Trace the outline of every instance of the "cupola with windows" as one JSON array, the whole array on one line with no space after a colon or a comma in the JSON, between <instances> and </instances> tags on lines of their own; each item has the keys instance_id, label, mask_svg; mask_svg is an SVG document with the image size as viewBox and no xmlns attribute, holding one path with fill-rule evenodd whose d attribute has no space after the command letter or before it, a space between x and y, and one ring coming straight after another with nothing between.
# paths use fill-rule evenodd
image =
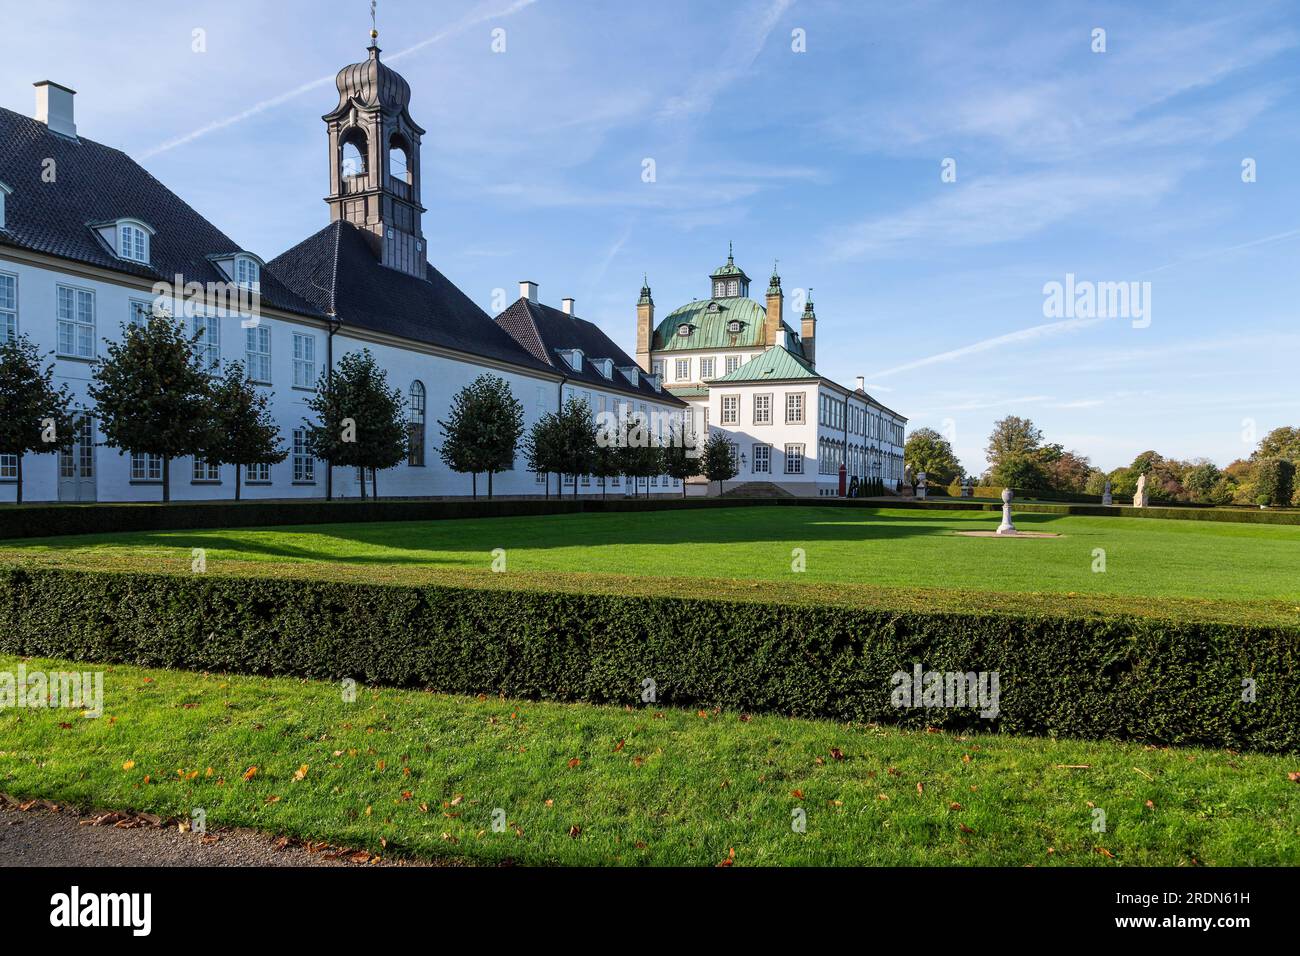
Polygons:
<instances>
[{"instance_id":1,"label":"cupola with windows","mask_svg":"<svg viewBox=\"0 0 1300 956\"><path fill-rule=\"evenodd\" d=\"M411 88L402 76L381 62L374 31L366 60L342 68L335 78L340 101L333 111L322 116L327 125L331 163L330 196L331 221L345 219L371 235L380 261L386 266L424 278L427 258L420 219L424 210L420 198L420 140L425 131L414 122L409 112Z\"/></svg>"},{"instance_id":2,"label":"cupola with windows","mask_svg":"<svg viewBox=\"0 0 1300 956\"><path fill-rule=\"evenodd\" d=\"M729 242L729 254L726 264L713 271L710 275L712 298L717 299L743 297L748 296L750 279L741 268L735 265L732 247Z\"/></svg>"}]
</instances>

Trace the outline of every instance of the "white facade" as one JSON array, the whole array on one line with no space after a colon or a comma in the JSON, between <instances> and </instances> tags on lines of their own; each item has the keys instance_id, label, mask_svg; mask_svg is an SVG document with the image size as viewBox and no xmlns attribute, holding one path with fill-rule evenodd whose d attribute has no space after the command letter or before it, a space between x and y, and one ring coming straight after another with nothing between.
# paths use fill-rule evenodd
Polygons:
<instances>
[{"instance_id":1,"label":"white facade","mask_svg":"<svg viewBox=\"0 0 1300 956\"><path fill-rule=\"evenodd\" d=\"M12 248L0 246L0 334L26 334L42 353L54 353L55 385L66 384L80 407L87 410L95 359L104 355L104 339L116 340L136 309L153 304L153 290L144 280ZM562 378L363 330L344 328L333 337L333 359L365 347L387 373L389 384L409 396L418 381L424 392L424 465L404 463L379 474L379 492L382 497L468 496L473 476L451 472L438 458L439 425L457 391L485 372L502 377L524 407L526 432L543 414L560 409ZM271 408L289 456L264 475L243 473L243 499L323 498L326 494L325 464L294 452L294 434L312 414L306 403L313 391L307 383L327 368L328 330L324 322L263 307L256 330L251 330L254 354L249 355L250 333L239 315L217 316L213 352L224 363L239 360L249 369L268 364L270 375L265 387L273 396ZM94 426L70 452L23 457L23 496L25 501L156 501L162 498L160 463L103 445L103 433ZM170 489L172 500L233 499L235 466L209 469L187 458L172 461ZM547 486L525 469L521 451L514 471L495 475L492 491L500 495L541 495ZM679 404L579 385L576 392L591 391L593 410L604 402L625 401L662 414L681 414ZM333 493L336 497L360 496L356 469L334 468ZM16 500L16 463L9 457L0 460L0 503ZM641 483L639 494L680 494L681 486L665 478ZM594 480L579 487L579 495L601 493ZM633 493L626 479L608 493ZM486 477L480 476L478 494L486 493ZM195 330L195 318L186 317L187 331ZM64 336L60 343L61 300Z\"/></svg>"}]
</instances>

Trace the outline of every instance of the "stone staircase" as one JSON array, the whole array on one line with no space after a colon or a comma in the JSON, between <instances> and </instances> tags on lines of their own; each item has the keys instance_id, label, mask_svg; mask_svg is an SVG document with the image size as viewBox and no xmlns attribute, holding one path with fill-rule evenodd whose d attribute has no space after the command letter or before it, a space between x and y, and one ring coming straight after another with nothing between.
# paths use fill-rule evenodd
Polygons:
<instances>
[{"instance_id":1,"label":"stone staircase","mask_svg":"<svg viewBox=\"0 0 1300 956\"><path fill-rule=\"evenodd\" d=\"M771 482L747 482L739 485L727 488L723 493L723 497L758 498L790 498L795 497L792 493Z\"/></svg>"}]
</instances>

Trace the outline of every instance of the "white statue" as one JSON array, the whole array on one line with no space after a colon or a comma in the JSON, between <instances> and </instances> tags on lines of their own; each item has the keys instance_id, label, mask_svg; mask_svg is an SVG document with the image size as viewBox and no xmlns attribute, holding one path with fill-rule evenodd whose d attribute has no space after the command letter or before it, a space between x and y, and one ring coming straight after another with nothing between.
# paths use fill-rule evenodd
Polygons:
<instances>
[{"instance_id":1,"label":"white statue","mask_svg":"<svg viewBox=\"0 0 1300 956\"><path fill-rule=\"evenodd\" d=\"M1133 506L1137 508L1142 508L1148 506L1148 498L1146 490L1146 475L1142 473L1139 477L1136 490L1133 501Z\"/></svg>"},{"instance_id":2,"label":"white statue","mask_svg":"<svg viewBox=\"0 0 1300 956\"><path fill-rule=\"evenodd\" d=\"M919 472L917 475L918 483L917 494L917 498L922 500L926 498L927 494L927 472Z\"/></svg>"},{"instance_id":3,"label":"white statue","mask_svg":"<svg viewBox=\"0 0 1300 956\"><path fill-rule=\"evenodd\" d=\"M1108 478L1105 483L1102 499L1102 504L1105 506L1112 506L1112 494L1110 482Z\"/></svg>"},{"instance_id":4,"label":"white statue","mask_svg":"<svg viewBox=\"0 0 1300 956\"><path fill-rule=\"evenodd\" d=\"M1003 503L1003 510L1002 521L996 533L999 535L1014 535L1018 533L1012 521L1011 514L1011 501L1013 497L1013 491L1009 488L1004 488L1001 495Z\"/></svg>"}]
</instances>

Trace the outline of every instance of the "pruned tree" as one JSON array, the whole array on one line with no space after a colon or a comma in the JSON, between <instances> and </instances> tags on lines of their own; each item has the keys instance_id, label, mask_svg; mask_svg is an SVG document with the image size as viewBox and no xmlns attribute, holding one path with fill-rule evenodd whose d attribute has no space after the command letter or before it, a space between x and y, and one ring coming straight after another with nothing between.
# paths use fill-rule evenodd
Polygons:
<instances>
[{"instance_id":1,"label":"pruned tree","mask_svg":"<svg viewBox=\"0 0 1300 956\"><path fill-rule=\"evenodd\" d=\"M663 450L662 461L664 472L682 483L682 496L686 496L686 484L687 480L701 473L701 460L696 438L691 425L678 421L671 426L668 442Z\"/></svg>"},{"instance_id":2,"label":"pruned tree","mask_svg":"<svg viewBox=\"0 0 1300 956\"><path fill-rule=\"evenodd\" d=\"M737 470L733 455L734 446L724 433L720 431L712 434L705 444L702 457L703 465L703 473L709 481L717 481L719 485L719 496L722 492L722 483L735 477Z\"/></svg>"},{"instance_id":3,"label":"pruned tree","mask_svg":"<svg viewBox=\"0 0 1300 956\"><path fill-rule=\"evenodd\" d=\"M16 459L16 503L23 502L23 459L27 453L44 454L68 447L74 436L73 399L66 386L55 387L53 382L54 364L42 368L38 348L25 336L19 336L0 343L0 455L13 455Z\"/></svg>"},{"instance_id":4,"label":"pruned tree","mask_svg":"<svg viewBox=\"0 0 1300 956\"><path fill-rule=\"evenodd\" d=\"M929 428L921 428L914 431L908 436L904 449L905 465L914 473L926 472L929 484L947 486L964 475L963 469L953 450L951 443L936 430Z\"/></svg>"},{"instance_id":5,"label":"pruned tree","mask_svg":"<svg viewBox=\"0 0 1300 956\"><path fill-rule=\"evenodd\" d=\"M572 395L565 403L559 416L560 424L559 430L560 450L563 472L573 476L573 497L577 497L579 481L579 476L593 474L597 445L595 422L589 404Z\"/></svg>"},{"instance_id":6,"label":"pruned tree","mask_svg":"<svg viewBox=\"0 0 1300 956\"><path fill-rule=\"evenodd\" d=\"M95 404L107 444L123 452L158 456L162 462L162 501L170 501L170 462L175 458L201 454L208 432L210 392L208 376L199 367L194 347L196 336L187 336L178 320L157 312L142 324L123 324L120 341L106 340L107 356L96 363L88 393Z\"/></svg>"},{"instance_id":7,"label":"pruned tree","mask_svg":"<svg viewBox=\"0 0 1300 956\"><path fill-rule=\"evenodd\" d=\"M305 420L307 447L312 456L326 460L328 466L356 467L361 475L361 497L365 498L365 476L369 469L373 494L377 498L377 472L396 466L405 458L408 432L401 390L389 388L386 373L378 365L369 349L344 354L332 372L318 379L316 393L305 403L317 415L317 421Z\"/></svg>"},{"instance_id":8,"label":"pruned tree","mask_svg":"<svg viewBox=\"0 0 1300 956\"><path fill-rule=\"evenodd\" d=\"M524 429L522 404L514 397L507 382L499 377L485 373L456 393L446 421L439 421L444 437L439 451L442 459L453 471L472 474L472 495L477 498L477 474L484 471L488 478L488 499L492 498L494 473L513 470L518 443Z\"/></svg>"},{"instance_id":9,"label":"pruned tree","mask_svg":"<svg viewBox=\"0 0 1300 956\"><path fill-rule=\"evenodd\" d=\"M280 433L270 409L271 394L264 392L248 381L243 364L237 361L227 365L224 374L210 385L211 398L208 433L203 444L202 458L212 464L233 464L235 468L235 501L241 498L241 470L249 466L282 462L287 456L287 450L280 446Z\"/></svg>"},{"instance_id":10,"label":"pruned tree","mask_svg":"<svg viewBox=\"0 0 1300 956\"><path fill-rule=\"evenodd\" d=\"M548 412L535 422L525 440L524 453L528 469L545 477L545 496L549 498L549 476L553 473L559 475L564 466L562 422L557 414Z\"/></svg>"}]
</instances>

